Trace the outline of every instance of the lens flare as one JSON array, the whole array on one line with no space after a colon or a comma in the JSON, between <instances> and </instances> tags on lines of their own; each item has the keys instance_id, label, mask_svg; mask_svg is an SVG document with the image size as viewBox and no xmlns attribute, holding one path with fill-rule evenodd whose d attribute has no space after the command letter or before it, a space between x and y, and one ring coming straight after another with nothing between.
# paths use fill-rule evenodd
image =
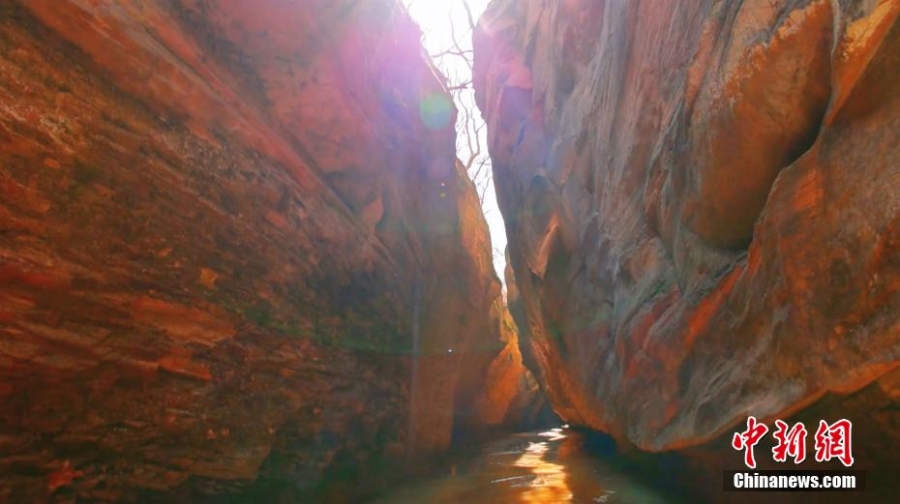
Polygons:
<instances>
[{"instance_id":1,"label":"lens flare","mask_svg":"<svg viewBox=\"0 0 900 504\"><path fill-rule=\"evenodd\" d=\"M433 93L425 96L420 103L419 110L420 118L427 128L434 130L443 129L449 125L452 117L453 105L449 98L443 94Z\"/></svg>"}]
</instances>

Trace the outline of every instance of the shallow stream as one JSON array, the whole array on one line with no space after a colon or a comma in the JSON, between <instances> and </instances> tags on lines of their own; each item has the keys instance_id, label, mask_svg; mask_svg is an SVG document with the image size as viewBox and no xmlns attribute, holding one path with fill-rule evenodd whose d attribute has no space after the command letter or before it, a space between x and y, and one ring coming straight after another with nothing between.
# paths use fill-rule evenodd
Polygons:
<instances>
[{"instance_id":1,"label":"shallow stream","mask_svg":"<svg viewBox=\"0 0 900 504\"><path fill-rule=\"evenodd\" d=\"M473 447L455 455L452 462L438 474L409 481L371 502L379 504L468 504L523 503L542 504L565 503L653 504L683 503L691 501L654 485L653 480L637 476L622 467L620 458L595 447L585 434L562 428L557 428L543 432L516 434Z\"/></svg>"}]
</instances>

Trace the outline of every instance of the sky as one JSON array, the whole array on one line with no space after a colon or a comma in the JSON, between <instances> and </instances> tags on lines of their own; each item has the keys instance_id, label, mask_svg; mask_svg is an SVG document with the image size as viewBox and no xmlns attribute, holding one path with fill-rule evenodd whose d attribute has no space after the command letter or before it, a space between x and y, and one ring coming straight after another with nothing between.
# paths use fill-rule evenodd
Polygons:
<instances>
[{"instance_id":1,"label":"sky","mask_svg":"<svg viewBox=\"0 0 900 504\"><path fill-rule=\"evenodd\" d=\"M433 55L439 54L453 47L453 33L462 50L472 50L472 35L462 0L404 0L411 15L423 31L423 42L428 52ZM489 184L483 198L483 210L490 230L495 268L501 281L505 284L504 278L506 237L503 219L498 207L490 173L489 159L487 153L486 127L481 130L482 155L488 160L482 177L475 184ZM464 60L456 56L444 56L436 60L436 65L448 74L451 83L471 81L471 70ZM473 90L469 89L459 94L457 107L466 107L473 111L474 118L483 125L483 120L480 112L475 105ZM489 0L469 0L468 4L475 21L482 14ZM469 150L463 135L458 135L458 156L465 160L468 156ZM459 113L459 121L463 120L463 114Z\"/></svg>"}]
</instances>

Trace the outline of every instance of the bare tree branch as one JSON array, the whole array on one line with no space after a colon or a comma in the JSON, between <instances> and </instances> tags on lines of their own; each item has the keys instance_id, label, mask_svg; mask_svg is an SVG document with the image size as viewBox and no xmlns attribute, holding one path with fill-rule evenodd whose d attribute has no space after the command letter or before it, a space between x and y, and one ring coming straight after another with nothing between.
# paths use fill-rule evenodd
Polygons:
<instances>
[{"instance_id":1,"label":"bare tree branch","mask_svg":"<svg viewBox=\"0 0 900 504\"><path fill-rule=\"evenodd\" d=\"M464 58L467 62L473 53L473 50L448 49L444 51L436 54L431 55L432 59L441 58L447 56L456 56L462 58Z\"/></svg>"},{"instance_id":2,"label":"bare tree branch","mask_svg":"<svg viewBox=\"0 0 900 504\"><path fill-rule=\"evenodd\" d=\"M448 31L450 35L445 47L440 47L430 55L435 65L447 79L446 88L452 95L458 111L456 128L457 136L457 154L469 177L475 185L481 203L492 184L490 165L485 132L485 125L475 104L472 82L473 60L473 51L471 39L476 23L471 7L468 0L462 0L450 6ZM464 21L458 22L461 18L452 11L461 7L465 12ZM408 5L412 0L404 0ZM457 26L463 22L466 26Z\"/></svg>"},{"instance_id":3,"label":"bare tree branch","mask_svg":"<svg viewBox=\"0 0 900 504\"><path fill-rule=\"evenodd\" d=\"M467 81L455 85L449 86L447 89L452 92L462 90L471 89L472 85L472 81Z\"/></svg>"}]
</instances>

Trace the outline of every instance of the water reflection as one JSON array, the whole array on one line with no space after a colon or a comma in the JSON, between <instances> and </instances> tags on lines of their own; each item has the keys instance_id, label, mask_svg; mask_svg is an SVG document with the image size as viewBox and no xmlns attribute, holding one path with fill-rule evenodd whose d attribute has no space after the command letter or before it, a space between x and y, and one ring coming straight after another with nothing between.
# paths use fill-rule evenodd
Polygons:
<instances>
[{"instance_id":1,"label":"water reflection","mask_svg":"<svg viewBox=\"0 0 900 504\"><path fill-rule=\"evenodd\" d=\"M519 503L528 504L585 503L611 503L658 504L678 502L672 497L662 494L618 469L614 465L586 449L583 434L560 428L545 432L514 435L495 441L463 455L443 475L412 482L375 501L382 504L459 504Z\"/></svg>"},{"instance_id":2,"label":"water reflection","mask_svg":"<svg viewBox=\"0 0 900 504\"><path fill-rule=\"evenodd\" d=\"M573 495L567 484L565 466L550 461L547 455L549 449L548 442L566 439L561 428L538 434L548 439L547 441L535 442L530 442L522 455L514 462L513 466L527 469L534 477L527 485L526 489L520 496L520 502L528 504L534 503L563 502L572 502ZM500 482L495 480L491 483Z\"/></svg>"}]
</instances>

